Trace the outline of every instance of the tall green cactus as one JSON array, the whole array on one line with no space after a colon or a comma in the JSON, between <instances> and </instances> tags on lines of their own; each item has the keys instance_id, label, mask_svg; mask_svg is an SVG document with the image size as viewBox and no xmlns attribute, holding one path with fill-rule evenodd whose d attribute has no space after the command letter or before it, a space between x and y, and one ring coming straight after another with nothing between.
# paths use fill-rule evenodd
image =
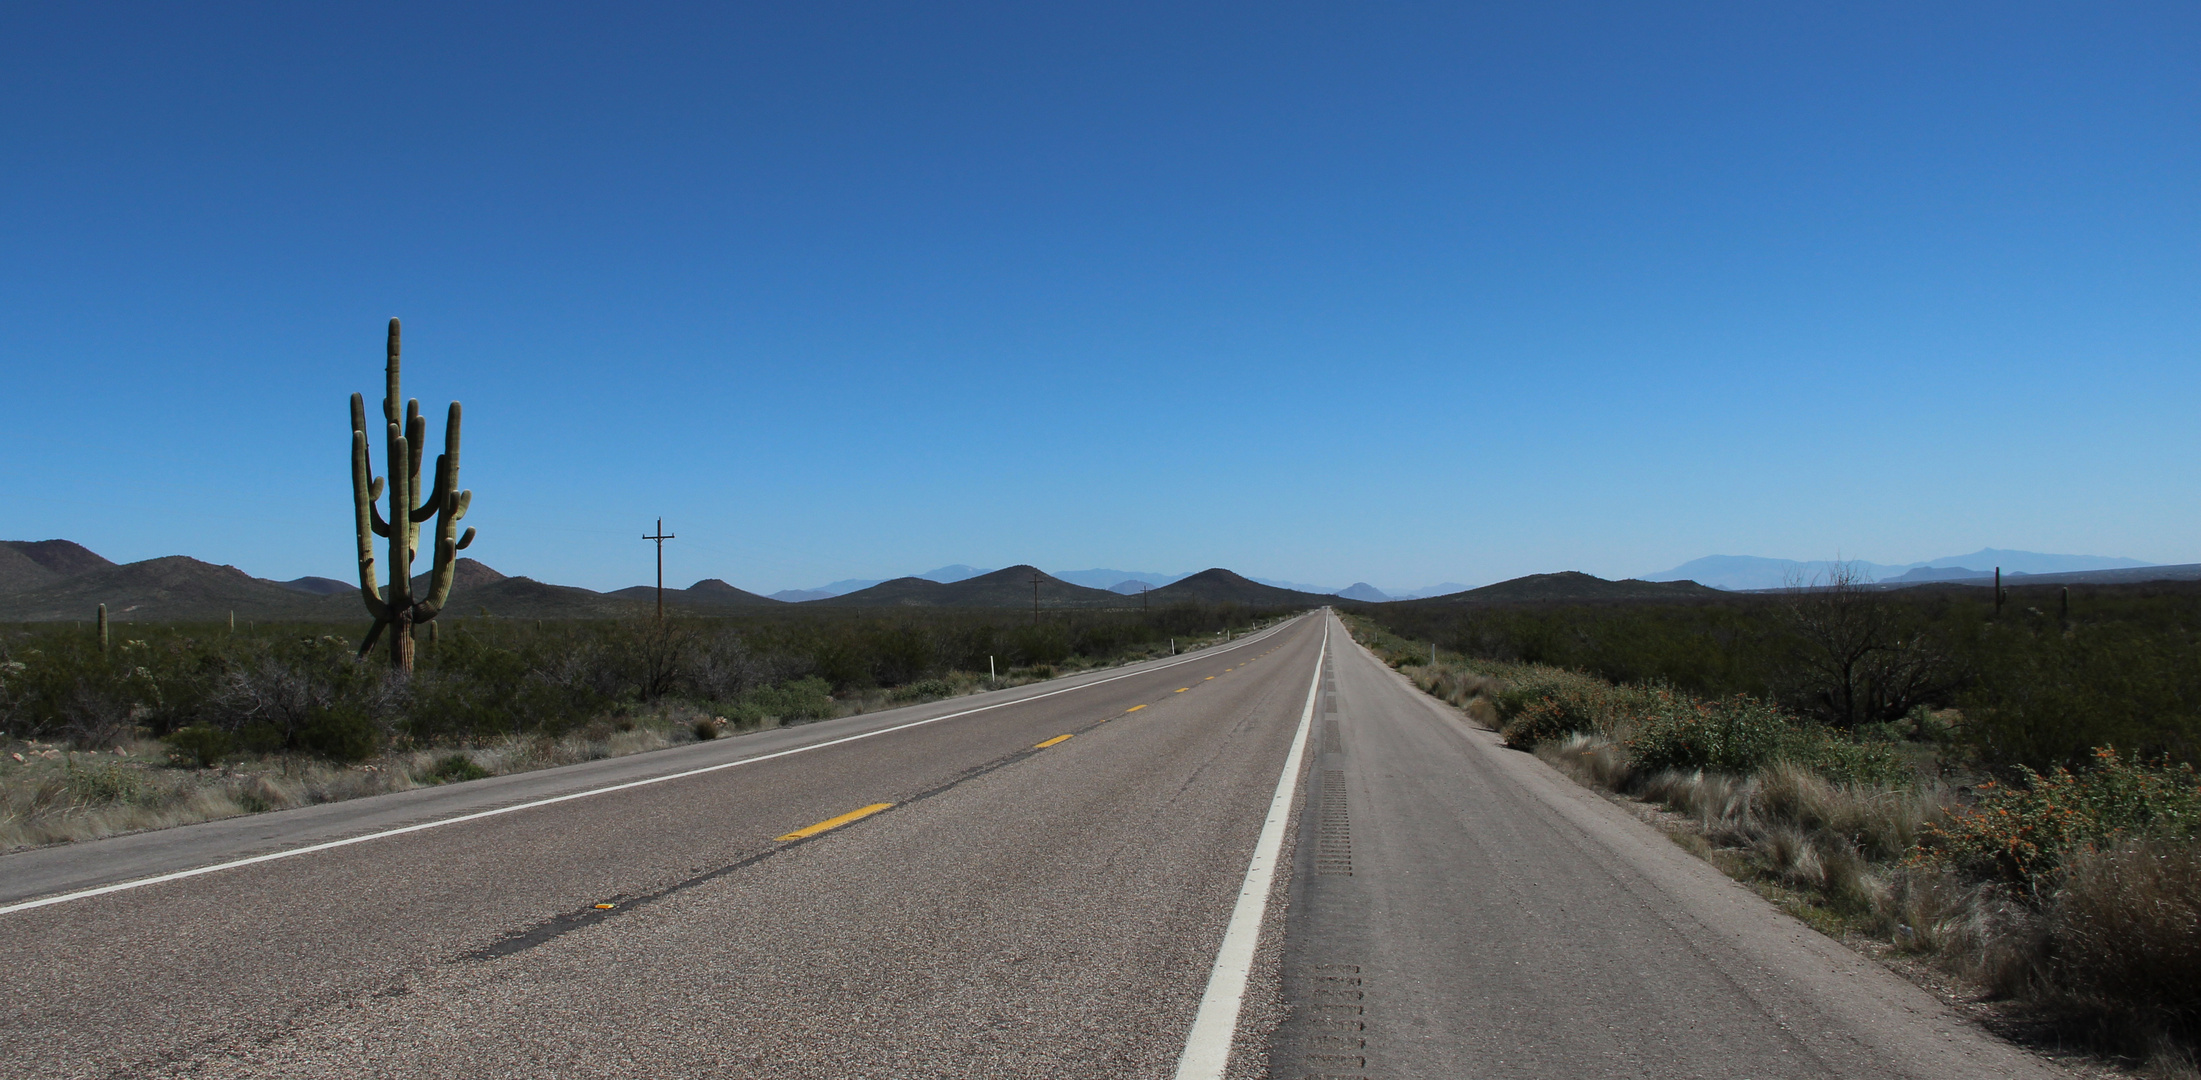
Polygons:
<instances>
[{"instance_id":1,"label":"tall green cactus","mask_svg":"<svg viewBox=\"0 0 2201 1080\"><path fill-rule=\"evenodd\" d=\"M417 400L403 400L400 390L400 322L392 317L388 329L385 413L390 514L386 518L376 503L385 488L385 478L372 476L364 402L360 393L351 395L352 467L361 593L374 623L359 651L365 657L385 630L391 631L390 651L392 666L410 674L414 658L413 627L433 621L448 599L457 552L471 544L476 532L471 526L457 536L457 523L468 511L472 492L458 490L461 406L454 401L448 409L444 452L436 458L433 489L423 499L419 483L427 429ZM426 598L412 596L411 563L418 553L420 525L433 519L432 576ZM377 585L374 537L389 538L390 572L386 591Z\"/></svg>"}]
</instances>

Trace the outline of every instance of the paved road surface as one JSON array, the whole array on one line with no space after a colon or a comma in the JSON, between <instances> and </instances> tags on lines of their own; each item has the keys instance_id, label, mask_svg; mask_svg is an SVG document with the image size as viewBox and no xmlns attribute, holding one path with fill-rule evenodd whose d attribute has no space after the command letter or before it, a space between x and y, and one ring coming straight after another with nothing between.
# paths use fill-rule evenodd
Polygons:
<instances>
[{"instance_id":1,"label":"paved road surface","mask_svg":"<svg viewBox=\"0 0 2201 1080\"><path fill-rule=\"evenodd\" d=\"M607 762L0 858L0 962L10 978L0 1022L0 1069L7 1076L1169 1077L1176 1067L1329 639L1291 873L1278 876L1230 1070L1236 1075L1367 1076L2018 1076L2031 1062L1963 1027L1918 991L1802 929L1636 823L1420 697L1315 615L1225 649L1061 682ZM507 812L27 909L9 905L499 809ZM796 841L777 838L879 803L892 808Z\"/></svg>"},{"instance_id":2,"label":"paved road surface","mask_svg":"<svg viewBox=\"0 0 2201 1080\"><path fill-rule=\"evenodd\" d=\"M1284 985L1292 1016L1274 1035L1271 1060L1278 1077L2025 1077L2054 1075L2033 1058L1972 1029L1919 989L1790 919L1644 824L1419 692L1365 651L1349 646L1334 651L1324 680L1286 937Z\"/></svg>"}]
</instances>

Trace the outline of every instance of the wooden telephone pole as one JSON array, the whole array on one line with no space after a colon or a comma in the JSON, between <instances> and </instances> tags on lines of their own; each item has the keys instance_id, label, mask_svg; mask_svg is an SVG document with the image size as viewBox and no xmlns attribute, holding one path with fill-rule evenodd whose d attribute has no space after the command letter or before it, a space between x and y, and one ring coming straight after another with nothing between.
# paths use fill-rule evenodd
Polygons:
<instances>
[{"instance_id":1,"label":"wooden telephone pole","mask_svg":"<svg viewBox=\"0 0 2201 1080\"><path fill-rule=\"evenodd\" d=\"M1035 628L1039 623L1039 587L1043 576L1039 572L1035 571L1032 576L1034 624Z\"/></svg>"},{"instance_id":2,"label":"wooden telephone pole","mask_svg":"<svg viewBox=\"0 0 2201 1080\"><path fill-rule=\"evenodd\" d=\"M663 541L676 538L673 534L664 533L662 518L658 518L655 535L644 535L643 539L656 541L657 551L657 576L656 583L657 617L660 622L664 620L663 575Z\"/></svg>"}]
</instances>

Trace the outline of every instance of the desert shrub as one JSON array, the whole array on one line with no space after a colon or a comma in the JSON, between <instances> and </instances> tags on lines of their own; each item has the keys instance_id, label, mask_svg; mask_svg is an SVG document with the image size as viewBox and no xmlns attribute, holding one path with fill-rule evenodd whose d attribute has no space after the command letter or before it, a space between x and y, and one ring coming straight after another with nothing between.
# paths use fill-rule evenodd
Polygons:
<instances>
[{"instance_id":1,"label":"desert shrub","mask_svg":"<svg viewBox=\"0 0 2201 1080\"><path fill-rule=\"evenodd\" d=\"M78 803L86 805L101 805L128 801L142 794L148 787L144 775L138 770L115 764L96 764L71 770L67 778L69 793Z\"/></svg>"},{"instance_id":2,"label":"desert shrub","mask_svg":"<svg viewBox=\"0 0 2201 1080\"><path fill-rule=\"evenodd\" d=\"M788 682L776 687L764 687L751 691L732 707L731 715L738 717L748 727L768 717L783 721L827 718L834 714L831 686L822 678L813 676Z\"/></svg>"},{"instance_id":3,"label":"desert shrub","mask_svg":"<svg viewBox=\"0 0 2201 1080\"><path fill-rule=\"evenodd\" d=\"M919 701L953 696L955 692L954 684L945 679L934 678L921 680L898 688L892 696L897 700L906 701Z\"/></svg>"},{"instance_id":4,"label":"desert shrub","mask_svg":"<svg viewBox=\"0 0 2201 1080\"><path fill-rule=\"evenodd\" d=\"M695 721L691 727L691 732L697 741L707 741L714 740L721 734L718 722L711 718L702 718Z\"/></svg>"},{"instance_id":5,"label":"desert shrub","mask_svg":"<svg viewBox=\"0 0 2201 1080\"><path fill-rule=\"evenodd\" d=\"M2113 747L2097 748L2093 767L2075 772L2060 766L2044 774L2020 766L2021 783L1984 782L1977 787L1977 804L1953 812L1945 824L1930 828L1926 840L1933 851L1969 874L2036 888L2077 849L2127 837L2185 838L2201 833L2201 788L2192 765L2124 760Z\"/></svg>"},{"instance_id":6,"label":"desert shrub","mask_svg":"<svg viewBox=\"0 0 2201 1080\"><path fill-rule=\"evenodd\" d=\"M220 763L234 748L234 741L228 732L208 726L192 725L174 730L165 737L171 762L181 767L211 768Z\"/></svg>"},{"instance_id":7,"label":"desert shrub","mask_svg":"<svg viewBox=\"0 0 2201 1080\"><path fill-rule=\"evenodd\" d=\"M1641 708L1645 694L1639 689L1616 686L1594 677L1550 667L1524 667L1511 672L1501 687L1484 689L1483 695L1492 703L1504 742L1517 749L1531 749L1540 743L1588 732L1616 733Z\"/></svg>"},{"instance_id":8,"label":"desert shrub","mask_svg":"<svg viewBox=\"0 0 2201 1080\"><path fill-rule=\"evenodd\" d=\"M441 758L424 774L424 778L444 783L462 782L484 778L493 775L469 755L462 753L453 753Z\"/></svg>"},{"instance_id":9,"label":"desert shrub","mask_svg":"<svg viewBox=\"0 0 2201 1080\"><path fill-rule=\"evenodd\" d=\"M1692 700L1669 689L1653 691L1644 714L1637 718L1628 746L1638 768L1648 771L1710 770L1741 775L1753 773L1773 761L1791 740L1792 724L1771 704L1745 696L1713 700Z\"/></svg>"}]
</instances>

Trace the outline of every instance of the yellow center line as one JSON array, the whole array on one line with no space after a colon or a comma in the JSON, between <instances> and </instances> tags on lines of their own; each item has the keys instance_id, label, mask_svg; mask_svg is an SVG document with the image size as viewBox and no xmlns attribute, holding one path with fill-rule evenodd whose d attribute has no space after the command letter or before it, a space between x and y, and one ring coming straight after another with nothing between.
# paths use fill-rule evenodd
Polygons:
<instances>
[{"instance_id":1,"label":"yellow center line","mask_svg":"<svg viewBox=\"0 0 2201 1080\"><path fill-rule=\"evenodd\" d=\"M1147 707L1144 703L1126 710L1127 713L1141 710Z\"/></svg>"},{"instance_id":2,"label":"yellow center line","mask_svg":"<svg viewBox=\"0 0 2201 1080\"><path fill-rule=\"evenodd\" d=\"M1074 734L1066 734L1055 737L1035 745L1034 749L1042 749L1057 745L1074 737Z\"/></svg>"},{"instance_id":3,"label":"yellow center line","mask_svg":"<svg viewBox=\"0 0 2201 1080\"><path fill-rule=\"evenodd\" d=\"M802 839L832 830L893 807L892 803L877 803L826 820L775 838L782 842Z\"/></svg>"},{"instance_id":4,"label":"yellow center line","mask_svg":"<svg viewBox=\"0 0 2201 1080\"><path fill-rule=\"evenodd\" d=\"M1212 681L1216 676L1210 676L1206 677L1204 681Z\"/></svg>"},{"instance_id":5,"label":"yellow center line","mask_svg":"<svg viewBox=\"0 0 2201 1080\"><path fill-rule=\"evenodd\" d=\"M1186 692L1191 688L1187 687L1185 688L1179 688L1172 693L1181 693Z\"/></svg>"}]
</instances>

